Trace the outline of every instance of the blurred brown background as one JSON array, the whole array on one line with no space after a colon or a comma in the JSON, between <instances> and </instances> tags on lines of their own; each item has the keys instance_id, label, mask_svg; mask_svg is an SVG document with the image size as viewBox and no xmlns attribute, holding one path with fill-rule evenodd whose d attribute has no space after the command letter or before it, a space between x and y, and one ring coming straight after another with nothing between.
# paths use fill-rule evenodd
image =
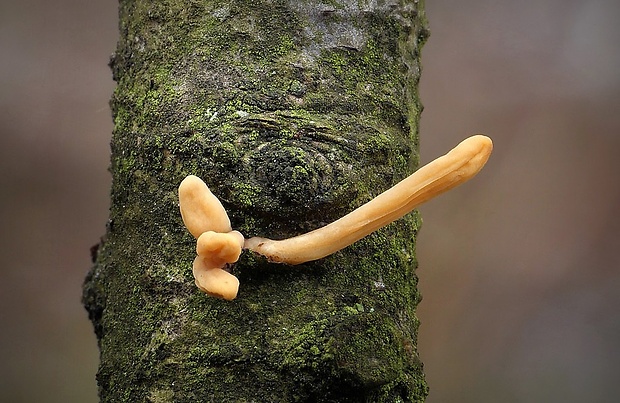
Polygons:
<instances>
[{"instance_id":1,"label":"blurred brown background","mask_svg":"<svg viewBox=\"0 0 620 403\"><path fill-rule=\"evenodd\" d=\"M426 108L422 120L422 152L425 163L448 150L467 135L483 132L495 140L495 153L479 178L423 207L424 226L418 244L420 285L424 296L419 312L422 322L419 347L431 389L430 402L612 402L620 393L620 215L620 23L620 4L613 0L547 0L528 2L478 0L459 2L426 0L432 34L423 51L422 98ZM0 8L0 271L0 402L96 402L97 343L80 302L81 283L90 265L89 249L105 231L110 180L107 171L112 124L107 103L114 86L106 64L117 39L116 1L2 1Z\"/></svg>"}]
</instances>

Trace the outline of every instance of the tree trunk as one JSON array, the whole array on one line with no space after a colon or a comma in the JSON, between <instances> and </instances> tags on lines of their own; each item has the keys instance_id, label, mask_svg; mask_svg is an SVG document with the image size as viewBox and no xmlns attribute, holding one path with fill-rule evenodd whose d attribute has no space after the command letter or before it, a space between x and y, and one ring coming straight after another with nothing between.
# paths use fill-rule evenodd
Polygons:
<instances>
[{"instance_id":1,"label":"tree trunk","mask_svg":"<svg viewBox=\"0 0 620 403\"><path fill-rule=\"evenodd\" d=\"M415 212L328 258L294 267L269 263L258 255L246 251L231 270L241 281L239 296L232 303L207 296L195 287L191 270L196 241L184 228L178 208L177 186L188 173L202 177L229 213L233 227L247 236L263 236L279 239L314 229L351 211L411 173L418 164L418 121L421 108L418 98L419 50L427 34L422 6L418 0L355 1L277 0L121 0L120 5L120 40L111 64L117 87L111 102L113 115L111 212L106 235L93 253L95 262L84 284L84 302L95 329L101 352L101 362L97 377L101 402L371 402L424 401L427 389L417 351L417 292L415 237L421 221Z\"/></svg>"}]
</instances>

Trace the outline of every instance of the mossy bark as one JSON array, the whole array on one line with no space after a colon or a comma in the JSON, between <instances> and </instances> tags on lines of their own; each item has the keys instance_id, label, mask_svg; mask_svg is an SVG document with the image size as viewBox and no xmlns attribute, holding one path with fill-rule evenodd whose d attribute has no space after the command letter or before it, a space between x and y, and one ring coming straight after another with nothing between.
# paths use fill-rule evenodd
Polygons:
<instances>
[{"instance_id":1,"label":"mossy bark","mask_svg":"<svg viewBox=\"0 0 620 403\"><path fill-rule=\"evenodd\" d=\"M94 253L95 262L84 285L84 300L100 344L101 362L97 377L102 402L405 402L425 400L427 389L416 347L417 319L414 311L420 299L415 272L415 237L421 221L415 212L344 250L319 261L292 267L270 263L247 251L231 270L242 282L238 298L230 303L207 296L195 288L191 272L195 241L184 227L178 209L177 186L188 173L201 176L226 207L234 228L249 236L286 237L316 228L352 210L411 173L418 164L418 121L421 108L418 98L419 50L427 34L421 1L413 0L323 0L120 0L120 41L110 64L118 85L111 102L115 125L112 142L112 203L106 235Z\"/></svg>"}]
</instances>

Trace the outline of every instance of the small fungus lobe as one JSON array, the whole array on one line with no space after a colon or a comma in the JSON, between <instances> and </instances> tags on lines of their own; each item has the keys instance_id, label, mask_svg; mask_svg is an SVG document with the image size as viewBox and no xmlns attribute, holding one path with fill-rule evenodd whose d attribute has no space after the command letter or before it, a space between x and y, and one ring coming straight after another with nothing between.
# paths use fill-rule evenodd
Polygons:
<instances>
[{"instance_id":1,"label":"small fungus lobe","mask_svg":"<svg viewBox=\"0 0 620 403\"><path fill-rule=\"evenodd\" d=\"M188 175L181 183L179 187L179 201L182 218L187 229L196 239L203 233L208 231L223 232L229 232L232 230L229 218L222 204L201 179L193 175Z\"/></svg>"},{"instance_id":2,"label":"small fungus lobe","mask_svg":"<svg viewBox=\"0 0 620 403\"><path fill-rule=\"evenodd\" d=\"M239 281L235 276L223 269L209 267L204 258L197 256L193 263L193 273L196 285L200 290L212 296L230 301L236 298L239 287Z\"/></svg>"}]
</instances>

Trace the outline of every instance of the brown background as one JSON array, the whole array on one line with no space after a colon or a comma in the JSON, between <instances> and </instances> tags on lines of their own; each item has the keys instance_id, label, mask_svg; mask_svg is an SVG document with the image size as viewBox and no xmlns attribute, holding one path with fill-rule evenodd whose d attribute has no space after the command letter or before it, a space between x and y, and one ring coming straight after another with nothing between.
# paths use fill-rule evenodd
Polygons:
<instances>
[{"instance_id":1,"label":"brown background","mask_svg":"<svg viewBox=\"0 0 620 403\"><path fill-rule=\"evenodd\" d=\"M615 0L548 0L528 2L478 0L459 2L426 0L432 35L423 52L422 98L426 108L422 120L422 152L425 163L446 151L467 135L483 132L495 140L495 153L479 178L423 207L424 225L418 244L422 293L420 347L431 389L430 402L611 402L620 392L620 257L620 23L620 6ZM89 248L104 233L110 181L107 171L112 124L107 103L114 86L106 64L116 42L116 1L26 0L10 2L0 3L0 221L0 401L15 402L96 402L97 344L80 303L80 285L89 265Z\"/></svg>"}]
</instances>

